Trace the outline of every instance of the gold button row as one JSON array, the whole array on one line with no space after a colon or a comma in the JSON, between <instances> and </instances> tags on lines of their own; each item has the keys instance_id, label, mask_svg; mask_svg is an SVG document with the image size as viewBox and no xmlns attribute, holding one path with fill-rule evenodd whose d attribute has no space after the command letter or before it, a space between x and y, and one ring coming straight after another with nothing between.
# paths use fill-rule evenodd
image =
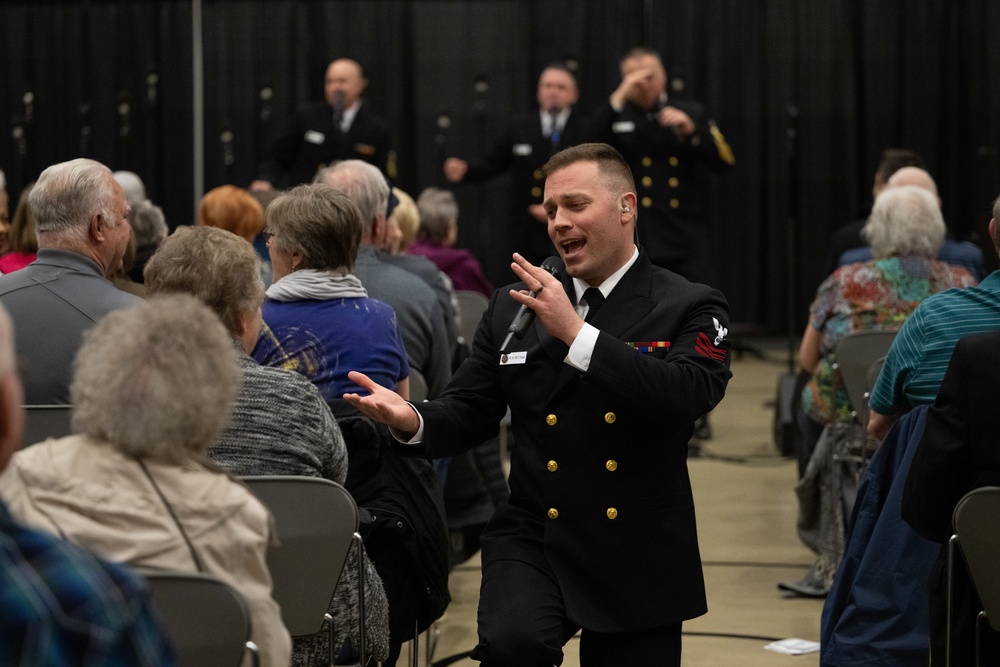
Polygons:
<instances>
[{"instance_id":1,"label":"gold button row","mask_svg":"<svg viewBox=\"0 0 1000 667\"><path fill-rule=\"evenodd\" d=\"M613 472L617 470L618 466L617 460L612 459L606 460L605 466L608 471ZM546 465L546 469L550 472L556 472L559 467L557 461L553 460L549 460Z\"/></svg>"},{"instance_id":2,"label":"gold button row","mask_svg":"<svg viewBox=\"0 0 1000 667\"><path fill-rule=\"evenodd\" d=\"M613 520L618 517L618 510L613 507L609 507L606 511L606 515L608 519ZM549 508L547 512L547 517L552 520L556 520L559 516L559 511L555 508Z\"/></svg>"}]
</instances>

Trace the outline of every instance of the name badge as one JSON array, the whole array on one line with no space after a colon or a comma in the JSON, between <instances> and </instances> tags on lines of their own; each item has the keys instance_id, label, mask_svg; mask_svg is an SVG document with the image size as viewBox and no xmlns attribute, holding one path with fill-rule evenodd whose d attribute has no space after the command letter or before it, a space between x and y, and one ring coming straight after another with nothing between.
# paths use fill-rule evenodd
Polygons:
<instances>
[{"instance_id":1,"label":"name badge","mask_svg":"<svg viewBox=\"0 0 1000 667\"><path fill-rule=\"evenodd\" d=\"M304 139L307 142L314 144L320 144L324 143L325 139L325 135L321 132L310 130L305 132Z\"/></svg>"},{"instance_id":2,"label":"name badge","mask_svg":"<svg viewBox=\"0 0 1000 667\"><path fill-rule=\"evenodd\" d=\"M525 143L520 143L512 146L512 153L517 156L528 156L532 154L533 148L531 144Z\"/></svg>"},{"instance_id":3,"label":"name badge","mask_svg":"<svg viewBox=\"0 0 1000 667\"><path fill-rule=\"evenodd\" d=\"M526 363L527 351L519 351L505 354L502 354L500 358L500 366L519 364L523 364Z\"/></svg>"},{"instance_id":4,"label":"name badge","mask_svg":"<svg viewBox=\"0 0 1000 667\"><path fill-rule=\"evenodd\" d=\"M635 123L632 121L620 121L612 124L612 131L617 134L630 133L635 131Z\"/></svg>"}]
</instances>

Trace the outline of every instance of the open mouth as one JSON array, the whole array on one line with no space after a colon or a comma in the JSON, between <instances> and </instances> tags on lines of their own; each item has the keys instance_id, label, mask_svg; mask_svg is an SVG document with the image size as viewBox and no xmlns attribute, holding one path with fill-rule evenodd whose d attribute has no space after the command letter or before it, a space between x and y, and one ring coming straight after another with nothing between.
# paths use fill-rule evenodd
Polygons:
<instances>
[{"instance_id":1,"label":"open mouth","mask_svg":"<svg viewBox=\"0 0 1000 667\"><path fill-rule=\"evenodd\" d=\"M572 240L561 243L564 257L567 258L577 255L583 249L586 244L586 240Z\"/></svg>"}]
</instances>

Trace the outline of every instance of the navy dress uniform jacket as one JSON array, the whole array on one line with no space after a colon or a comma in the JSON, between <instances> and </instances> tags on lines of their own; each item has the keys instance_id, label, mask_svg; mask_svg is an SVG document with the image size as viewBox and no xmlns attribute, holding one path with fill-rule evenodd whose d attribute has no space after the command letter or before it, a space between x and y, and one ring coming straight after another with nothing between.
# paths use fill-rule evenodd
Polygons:
<instances>
[{"instance_id":1,"label":"navy dress uniform jacket","mask_svg":"<svg viewBox=\"0 0 1000 667\"><path fill-rule=\"evenodd\" d=\"M334 125L332 108L324 102L309 104L298 110L285 125L275 140L272 158L259 167L259 178L279 187L311 183L317 171L337 161L349 159L359 159L374 165L392 179L396 176L395 158L391 149L388 125L384 119L370 111L364 103L357 112L348 131L344 133Z\"/></svg>"},{"instance_id":2,"label":"navy dress uniform jacket","mask_svg":"<svg viewBox=\"0 0 1000 667\"><path fill-rule=\"evenodd\" d=\"M603 632L622 632L677 622L703 614L707 609L686 455L693 422L721 401L728 379L727 305L722 293L651 265L641 254L590 321L601 331L586 374L563 362L569 347L546 333L537 320L512 352L526 352L525 362L502 365L498 349L518 306L505 288L495 293L475 335L472 356L461 365L441 398L418 406L425 424L424 452L436 457L456 453L465 445L491 438L510 404L515 445L511 456L510 499L498 507L482 538L483 565L506 558L551 567L560 585L569 619L587 629Z\"/></svg>"},{"instance_id":3,"label":"navy dress uniform jacket","mask_svg":"<svg viewBox=\"0 0 1000 667\"><path fill-rule=\"evenodd\" d=\"M721 132L706 117L704 108L700 103L684 100L670 100L668 104L686 112L695 124L700 138L697 146L678 138L672 128L660 126L655 116L628 102L619 114L607 102L593 115L590 140L608 143L619 150L629 165L636 180L636 192L639 204L637 226L640 244L653 263L680 273L689 279L701 282L712 282L710 241L702 207L703 191L702 165L715 172L723 172L734 168L735 159Z\"/></svg>"},{"instance_id":4,"label":"navy dress uniform jacket","mask_svg":"<svg viewBox=\"0 0 1000 667\"><path fill-rule=\"evenodd\" d=\"M538 221L527 212L528 206L542 203L544 184L541 168L555 152L585 141L586 124L575 110L570 113L557 144L543 134L538 109L515 116L504 132L493 144L485 157L468 161L468 170L462 182L473 183L490 179L509 169L512 173L513 188L509 218L504 221L508 230L509 246L536 264L553 254L553 246L548 236L546 223Z\"/></svg>"}]
</instances>

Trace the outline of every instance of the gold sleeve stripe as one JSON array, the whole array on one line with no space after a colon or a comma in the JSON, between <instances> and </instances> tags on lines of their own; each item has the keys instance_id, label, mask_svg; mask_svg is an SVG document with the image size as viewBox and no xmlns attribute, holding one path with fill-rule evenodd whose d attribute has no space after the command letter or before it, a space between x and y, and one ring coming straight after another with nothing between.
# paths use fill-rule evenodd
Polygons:
<instances>
[{"instance_id":1,"label":"gold sleeve stripe","mask_svg":"<svg viewBox=\"0 0 1000 667\"><path fill-rule=\"evenodd\" d=\"M729 165L735 165L735 159L731 149L723 135L716 125L714 121L710 121L709 125L711 134L720 158Z\"/></svg>"}]
</instances>

